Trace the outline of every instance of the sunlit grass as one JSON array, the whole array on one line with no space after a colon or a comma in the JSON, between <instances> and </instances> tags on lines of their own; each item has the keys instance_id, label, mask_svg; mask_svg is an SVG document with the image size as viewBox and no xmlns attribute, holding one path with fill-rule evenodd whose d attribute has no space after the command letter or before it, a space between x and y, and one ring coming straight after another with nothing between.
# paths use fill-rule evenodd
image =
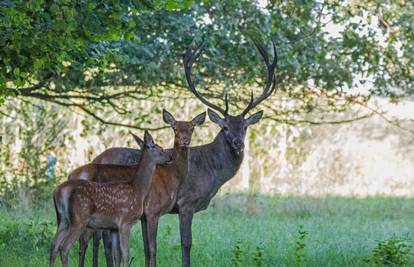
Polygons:
<instances>
[{"instance_id":1,"label":"sunlit grass","mask_svg":"<svg viewBox=\"0 0 414 267\"><path fill-rule=\"evenodd\" d=\"M298 238L299 224L308 232L304 241L305 244L303 266L357 266L366 265L364 260L371 252L378 240L388 239L391 235L414 237L414 200L398 198L370 198L364 199L342 198L317 198L295 197L284 198L260 196L257 200L256 210L250 211L245 210L245 195L232 195L216 198L209 209L195 215L193 226L193 239L192 260L193 266L232 266L232 256L236 244L240 239L242 255L240 259L242 266L255 266L254 256L258 246L263 249L263 266L294 266L296 261L294 256L295 244ZM51 207L28 210L0 208L0 266L46 266L48 261L48 245L54 231L55 223L54 212ZM161 218L158 240L158 266L180 266L181 251L177 215L167 215ZM141 237L140 223L133 230L131 254L134 259L133 266L143 266L143 248ZM72 249L70 262L72 266L77 266L77 245ZM91 252L89 249L87 259L87 266L91 266ZM104 259L101 247L100 259L102 266ZM50 227L44 227L44 222L50 223ZM13 231L13 236L8 235L9 231ZM34 248L31 244L40 244ZM42 231L38 229L43 225Z\"/></svg>"}]
</instances>

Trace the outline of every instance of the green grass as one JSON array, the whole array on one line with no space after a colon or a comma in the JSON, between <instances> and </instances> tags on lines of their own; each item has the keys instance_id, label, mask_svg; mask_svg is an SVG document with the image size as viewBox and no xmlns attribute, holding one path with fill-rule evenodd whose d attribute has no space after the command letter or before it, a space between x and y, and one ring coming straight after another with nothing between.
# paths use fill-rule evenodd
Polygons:
<instances>
[{"instance_id":1,"label":"green grass","mask_svg":"<svg viewBox=\"0 0 414 267\"><path fill-rule=\"evenodd\" d=\"M369 256L377 243L392 236L408 236L414 244L414 200L401 198L368 198L364 199L344 198L319 198L293 197L285 198L260 196L257 200L257 207L254 212L245 210L245 195L230 195L216 198L208 210L196 214L193 225L193 239L192 260L193 266L234 266L232 260L237 242L240 241L240 266L255 266L255 255L261 246L263 266L295 266L295 245L299 237L299 225L308 233L303 241L305 245L302 266L368 266L363 260ZM39 207L35 209L12 209L0 208L0 266L47 266L48 258L48 247L55 229L55 215L51 207ZM178 220L176 215L167 215L161 218L158 239L158 266L180 266L181 249L178 228ZM131 254L134 258L133 266L143 266L143 251L140 227L138 223L134 228L131 245ZM77 266L77 245L71 251L70 266ZM89 248L87 259L87 266L91 266L91 252ZM409 265L414 266L414 258L410 257ZM103 255L102 250L100 260L103 267Z\"/></svg>"}]
</instances>

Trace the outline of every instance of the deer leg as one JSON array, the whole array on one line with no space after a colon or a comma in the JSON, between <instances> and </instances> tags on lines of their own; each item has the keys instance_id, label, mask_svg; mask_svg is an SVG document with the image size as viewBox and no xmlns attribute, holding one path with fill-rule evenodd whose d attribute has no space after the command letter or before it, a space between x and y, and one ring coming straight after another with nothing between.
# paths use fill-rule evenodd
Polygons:
<instances>
[{"instance_id":1,"label":"deer leg","mask_svg":"<svg viewBox=\"0 0 414 267\"><path fill-rule=\"evenodd\" d=\"M129 241L131 226L127 224L123 225L119 228L119 235L121 252L122 256L123 264L125 267L128 267L129 263Z\"/></svg>"},{"instance_id":2,"label":"deer leg","mask_svg":"<svg viewBox=\"0 0 414 267\"><path fill-rule=\"evenodd\" d=\"M157 232L159 217L158 215L150 215L146 217L147 221L147 234L148 242L150 257L150 267L156 267L156 262L157 242Z\"/></svg>"},{"instance_id":3,"label":"deer leg","mask_svg":"<svg viewBox=\"0 0 414 267\"><path fill-rule=\"evenodd\" d=\"M99 259L99 248L101 236L102 231L101 230L97 230L93 232L93 267L98 267Z\"/></svg>"},{"instance_id":4,"label":"deer leg","mask_svg":"<svg viewBox=\"0 0 414 267\"><path fill-rule=\"evenodd\" d=\"M182 266L185 267L189 267L190 265L190 253L192 242L192 233L191 229L193 214L193 212L180 212L179 214L180 228L181 244L182 250Z\"/></svg>"},{"instance_id":5,"label":"deer leg","mask_svg":"<svg viewBox=\"0 0 414 267\"><path fill-rule=\"evenodd\" d=\"M85 255L88 245L89 240L90 240L93 233L93 231L89 229L85 229L85 230L82 234L79 239L79 267L84 267Z\"/></svg>"},{"instance_id":6,"label":"deer leg","mask_svg":"<svg viewBox=\"0 0 414 267\"><path fill-rule=\"evenodd\" d=\"M112 250L113 256L115 263L115 267L120 267L121 259L119 239L119 232L114 230L113 230L110 232L111 236Z\"/></svg>"},{"instance_id":7,"label":"deer leg","mask_svg":"<svg viewBox=\"0 0 414 267\"><path fill-rule=\"evenodd\" d=\"M111 235L109 230L106 230L102 231L102 239L103 239L105 255L107 267L112 267L114 266L112 254L112 246Z\"/></svg>"},{"instance_id":8,"label":"deer leg","mask_svg":"<svg viewBox=\"0 0 414 267\"><path fill-rule=\"evenodd\" d=\"M145 216L144 215L141 219L141 226L143 242L144 247L145 263L145 267L149 267L150 261L150 255L148 243L147 225L147 221Z\"/></svg>"},{"instance_id":9,"label":"deer leg","mask_svg":"<svg viewBox=\"0 0 414 267\"><path fill-rule=\"evenodd\" d=\"M67 229L65 224L64 226L61 222L58 227L57 231L51 245L50 250L50 256L49 265L50 267L54 267L55 265L56 256L59 249L60 245L64 239L67 234Z\"/></svg>"},{"instance_id":10,"label":"deer leg","mask_svg":"<svg viewBox=\"0 0 414 267\"><path fill-rule=\"evenodd\" d=\"M76 240L78 240L82 232L83 228L81 225L71 225L69 228L68 232L61 245L60 248L61 255L62 267L68 267L68 256L70 248L71 248Z\"/></svg>"}]
</instances>

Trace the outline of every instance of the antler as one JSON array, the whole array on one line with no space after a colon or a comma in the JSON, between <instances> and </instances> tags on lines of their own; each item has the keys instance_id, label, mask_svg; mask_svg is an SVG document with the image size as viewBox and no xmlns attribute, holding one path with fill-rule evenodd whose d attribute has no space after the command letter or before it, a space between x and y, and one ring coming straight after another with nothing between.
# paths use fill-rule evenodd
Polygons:
<instances>
[{"instance_id":1,"label":"antler","mask_svg":"<svg viewBox=\"0 0 414 267\"><path fill-rule=\"evenodd\" d=\"M195 88L195 86L191 78L191 69L194 62L199 58L202 53L202 52L204 45L205 44L201 43L192 51L191 45L186 51L186 53L183 57L183 61L185 73L186 80L189 88L192 93L203 103L213 109L223 114L223 115L227 115L228 109L228 100L227 93L225 97L225 101L226 109L225 110L218 106L210 102L203 97Z\"/></svg>"},{"instance_id":2,"label":"antler","mask_svg":"<svg viewBox=\"0 0 414 267\"><path fill-rule=\"evenodd\" d=\"M252 40L262 56L267 68L267 76L264 88L262 94L258 98L254 100L253 95L253 91L251 94L251 98L247 107L242 113L244 117L249 111L255 107L260 103L271 95L274 91L276 87L276 78L274 73L277 63L277 55L276 46L272 40L272 44L274 57L272 63L270 64L268 55L266 50L258 40Z\"/></svg>"}]
</instances>

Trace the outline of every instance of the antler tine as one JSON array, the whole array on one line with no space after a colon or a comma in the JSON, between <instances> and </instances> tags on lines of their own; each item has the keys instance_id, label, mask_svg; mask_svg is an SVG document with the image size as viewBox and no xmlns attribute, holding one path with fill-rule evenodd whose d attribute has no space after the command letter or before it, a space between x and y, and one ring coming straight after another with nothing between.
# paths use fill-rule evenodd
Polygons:
<instances>
[{"instance_id":1,"label":"antler tine","mask_svg":"<svg viewBox=\"0 0 414 267\"><path fill-rule=\"evenodd\" d=\"M274 57L274 66L276 67L278 59L278 57L276 45L273 40L272 42L273 51Z\"/></svg>"},{"instance_id":2,"label":"antler tine","mask_svg":"<svg viewBox=\"0 0 414 267\"><path fill-rule=\"evenodd\" d=\"M228 94L226 92L225 97L225 113L227 116L229 108L228 98Z\"/></svg>"},{"instance_id":3,"label":"antler tine","mask_svg":"<svg viewBox=\"0 0 414 267\"><path fill-rule=\"evenodd\" d=\"M256 47L259 51L263 58L267 67L269 67L269 59L268 54L266 50L262 45L257 39L253 39L253 41Z\"/></svg>"},{"instance_id":4,"label":"antler tine","mask_svg":"<svg viewBox=\"0 0 414 267\"><path fill-rule=\"evenodd\" d=\"M247 114L252 107L254 98L253 95L253 91L251 91L251 97L249 101L248 105L242 113L243 117Z\"/></svg>"},{"instance_id":5,"label":"antler tine","mask_svg":"<svg viewBox=\"0 0 414 267\"><path fill-rule=\"evenodd\" d=\"M194 49L194 53L193 54L191 46L187 48L186 53L184 59L185 62L183 63L186 63L186 67L187 67L191 68L194 62L198 59L201 54L205 44L201 43Z\"/></svg>"},{"instance_id":6,"label":"antler tine","mask_svg":"<svg viewBox=\"0 0 414 267\"><path fill-rule=\"evenodd\" d=\"M272 40L272 45L274 57L272 63L269 62L269 58L268 54L262 44L258 41L254 39L253 41L255 45L259 51L262 57L267 68L267 77L265 83L262 94L258 98L253 101L252 97L246 109L242 112L243 116L246 114L264 100L270 96L275 90L276 86L276 80L274 72L277 64L277 51L275 43ZM252 96L253 98L253 93Z\"/></svg>"},{"instance_id":7,"label":"antler tine","mask_svg":"<svg viewBox=\"0 0 414 267\"><path fill-rule=\"evenodd\" d=\"M187 48L186 53L183 58L183 62L184 66L186 80L189 88L192 93L203 103L209 107L223 114L223 115L227 115L228 108L228 104L226 99L226 110L224 110L220 107L216 105L211 103L206 99L197 91L193 82L191 78L191 70L192 66L197 59L199 58L202 53L202 52L204 45L205 44L201 43L194 50L194 52L192 51L191 46Z\"/></svg>"},{"instance_id":8,"label":"antler tine","mask_svg":"<svg viewBox=\"0 0 414 267\"><path fill-rule=\"evenodd\" d=\"M266 50L263 46L258 40L254 40L255 45L259 51L263 58L267 67L268 71L268 72L265 84L265 88L267 91L270 87L269 81L270 82L271 82L273 78L274 70L277 64L277 51L275 43L272 40L272 44L273 56L274 54L273 60L271 64L269 62L269 58L268 54Z\"/></svg>"}]
</instances>

